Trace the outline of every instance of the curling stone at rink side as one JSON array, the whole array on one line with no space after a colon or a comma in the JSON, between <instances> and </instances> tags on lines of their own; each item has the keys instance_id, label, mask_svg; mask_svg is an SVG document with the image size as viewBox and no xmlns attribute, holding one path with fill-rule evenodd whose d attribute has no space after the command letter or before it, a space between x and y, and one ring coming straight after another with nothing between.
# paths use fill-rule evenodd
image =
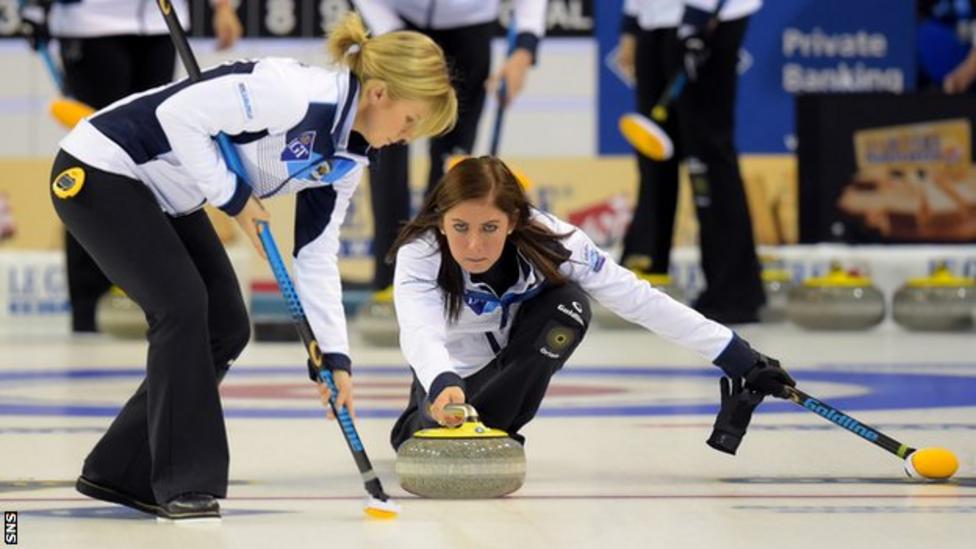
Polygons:
<instances>
[{"instance_id":1,"label":"curling stone at rink side","mask_svg":"<svg viewBox=\"0 0 976 549\"><path fill-rule=\"evenodd\" d=\"M759 311L760 321L764 323L783 322L787 317L788 292L792 286L791 276L781 259L763 257L762 262L763 268L761 274L762 282L766 298L766 303Z\"/></svg>"},{"instance_id":2,"label":"curling stone at rink side","mask_svg":"<svg viewBox=\"0 0 976 549\"><path fill-rule=\"evenodd\" d=\"M355 320L355 326L364 341L372 345L384 347L393 347L398 346L399 332L393 299L393 287L389 286L385 289L374 293L358 310Z\"/></svg>"},{"instance_id":3,"label":"curling stone at rink side","mask_svg":"<svg viewBox=\"0 0 976 549\"><path fill-rule=\"evenodd\" d=\"M140 306L133 301L118 287L113 285L110 290L100 297L96 305L96 325L100 331L124 339L141 339L145 337L148 329L148 324L144 313Z\"/></svg>"},{"instance_id":4,"label":"curling stone at rink side","mask_svg":"<svg viewBox=\"0 0 976 549\"><path fill-rule=\"evenodd\" d=\"M597 302L593 303L593 318L601 328L617 330L622 329L643 329L643 328L623 318ZM684 293L680 287L672 284L671 277L666 274L652 274L639 271L634 271L634 273L639 279L647 281L656 289L668 295L679 302L684 302Z\"/></svg>"},{"instance_id":5,"label":"curling stone at rink side","mask_svg":"<svg viewBox=\"0 0 976 549\"><path fill-rule=\"evenodd\" d=\"M885 316L885 301L882 292L872 284L871 278L846 272L839 265L834 264L825 276L809 278L801 285L791 288L788 293L787 316L790 320L801 327L813 330L864 330L879 324Z\"/></svg>"},{"instance_id":6,"label":"curling stone at rink side","mask_svg":"<svg viewBox=\"0 0 976 549\"><path fill-rule=\"evenodd\" d=\"M911 278L894 294L892 311L895 322L906 329L920 331L958 331L971 329L973 325L973 314L976 307L976 283L973 279L956 276L943 264L938 264L929 277Z\"/></svg>"},{"instance_id":7,"label":"curling stone at rink side","mask_svg":"<svg viewBox=\"0 0 976 549\"><path fill-rule=\"evenodd\" d=\"M395 469L403 489L420 497L440 499L478 499L502 497L519 489L524 482L526 471L525 453L521 444L508 436L504 431L487 427L480 421L474 408L470 404L447 405L444 410L466 418L458 427L433 428L419 431L401 445L397 453Z\"/></svg>"}]
</instances>

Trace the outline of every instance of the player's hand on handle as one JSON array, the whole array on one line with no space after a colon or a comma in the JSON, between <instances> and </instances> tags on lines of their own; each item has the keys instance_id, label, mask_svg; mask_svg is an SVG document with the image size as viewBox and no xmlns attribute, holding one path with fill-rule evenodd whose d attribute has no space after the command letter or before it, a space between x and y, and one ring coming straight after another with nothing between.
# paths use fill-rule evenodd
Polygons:
<instances>
[{"instance_id":1,"label":"player's hand on handle","mask_svg":"<svg viewBox=\"0 0 976 549\"><path fill-rule=\"evenodd\" d=\"M486 88L490 94L496 94L503 78L504 78L506 95L502 100L507 107L524 87L528 71L532 64L532 54L527 50L519 48L514 50L504 63L499 71L490 77L486 84Z\"/></svg>"},{"instance_id":2,"label":"player's hand on handle","mask_svg":"<svg viewBox=\"0 0 976 549\"><path fill-rule=\"evenodd\" d=\"M464 420L463 416L445 413L444 407L450 404L462 404L466 401L464 392L460 387L454 386L448 386L442 390L431 405L429 411L432 418L439 424L443 426L454 427L461 424Z\"/></svg>"},{"instance_id":3,"label":"player's hand on handle","mask_svg":"<svg viewBox=\"0 0 976 549\"><path fill-rule=\"evenodd\" d=\"M721 407L714 424L713 431L706 444L719 451L734 455L749 425L753 411L762 402L764 395L758 392L747 389L740 377L731 378L723 376L720 380Z\"/></svg>"},{"instance_id":4,"label":"player's hand on handle","mask_svg":"<svg viewBox=\"0 0 976 549\"><path fill-rule=\"evenodd\" d=\"M345 405L351 417L355 417L355 412L353 394L353 386L351 375L347 372L343 370L333 370L333 380L338 391L335 404L337 409L341 409ZM329 403L331 395L328 385L323 382L318 382L317 386L322 402L327 408L327 415L329 419L334 419L335 416Z\"/></svg>"},{"instance_id":5,"label":"player's hand on handle","mask_svg":"<svg viewBox=\"0 0 976 549\"><path fill-rule=\"evenodd\" d=\"M257 251L262 258L267 259L261 241L258 230L258 222L268 222L270 219L270 215L265 209L257 197L252 196L246 203L244 207L235 217L235 219L245 234L251 241Z\"/></svg>"},{"instance_id":6,"label":"player's hand on handle","mask_svg":"<svg viewBox=\"0 0 976 549\"><path fill-rule=\"evenodd\" d=\"M633 34L627 33L623 33L619 38L615 61L620 71L632 81L636 78L635 60L636 42L636 38Z\"/></svg>"},{"instance_id":7,"label":"player's hand on handle","mask_svg":"<svg viewBox=\"0 0 976 549\"><path fill-rule=\"evenodd\" d=\"M787 396L785 386L795 387L796 383L786 370L782 368L778 360L771 358L757 352L758 359L752 368L745 373L745 388L765 396L770 395L782 398Z\"/></svg>"}]
</instances>

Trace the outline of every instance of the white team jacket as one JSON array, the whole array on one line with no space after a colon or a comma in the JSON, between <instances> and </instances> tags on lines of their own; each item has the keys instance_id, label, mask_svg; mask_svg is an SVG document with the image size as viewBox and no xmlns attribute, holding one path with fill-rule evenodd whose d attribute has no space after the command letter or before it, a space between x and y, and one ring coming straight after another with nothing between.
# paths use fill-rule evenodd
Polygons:
<instances>
[{"instance_id":1,"label":"white team jacket","mask_svg":"<svg viewBox=\"0 0 976 549\"><path fill-rule=\"evenodd\" d=\"M397 253L394 281L394 299L400 330L400 344L403 354L425 389L429 391L433 380L442 374L453 373L465 378L475 374L496 356L485 334L490 332L501 348L507 344L513 318L522 300L529 298L541 289L544 282L541 275L520 255L522 267L518 281L501 296L497 296L487 285L473 283L466 271L464 305L456 323L448 323L444 306L446 295L437 283L441 259L437 241L432 233L403 246ZM710 320L639 279L630 271L618 265L594 244L581 230L547 213L535 211L532 218L558 234L572 233L561 242L572 255L559 270L595 299L625 319L637 323L668 340L695 351L708 361L714 361L736 342L736 347L748 346L727 327ZM749 354L727 353L735 359L721 365L724 369L741 373L752 366Z\"/></svg>"},{"instance_id":2,"label":"white team jacket","mask_svg":"<svg viewBox=\"0 0 976 549\"><path fill-rule=\"evenodd\" d=\"M673 28L678 27L681 21L685 6L697 8L710 13L714 12L719 0L625 0L623 6L624 15L635 17L641 29L646 30L651 30L659 28ZM732 20L747 16L761 8L762 0L726 0L719 14L722 21Z\"/></svg>"},{"instance_id":3,"label":"white team jacket","mask_svg":"<svg viewBox=\"0 0 976 549\"><path fill-rule=\"evenodd\" d=\"M419 28L436 29L448 29L490 22L499 18L500 0L352 0L375 34L382 34L403 28L403 18ZM543 37L546 26L546 0L514 0L514 6L517 32L532 33L535 37Z\"/></svg>"},{"instance_id":4,"label":"white team jacket","mask_svg":"<svg viewBox=\"0 0 976 549\"><path fill-rule=\"evenodd\" d=\"M226 63L203 72L203 80L192 84L184 80L121 99L80 122L60 143L66 152L99 169L139 180L153 192L163 212L176 216L193 212L208 202L233 215L240 211L252 191L229 170L212 137L223 131L234 140L255 195L263 198L286 193L297 193L296 206L294 266L296 287L309 321L323 352L345 355L338 359L348 361L348 344L338 268L339 228L367 161L368 144L357 134L351 134L358 98L359 84L346 68L308 66L291 59L264 59Z\"/></svg>"},{"instance_id":5,"label":"white team jacket","mask_svg":"<svg viewBox=\"0 0 976 549\"><path fill-rule=\"evenodd\" d=\"M81 38L122 35L163 35L169 32L155 0L54 0L48 18L51 35L57 38ZM172 4L183 27L188 28L189 16L186 0L172 0Z\"/></svg>"}]
</instances>

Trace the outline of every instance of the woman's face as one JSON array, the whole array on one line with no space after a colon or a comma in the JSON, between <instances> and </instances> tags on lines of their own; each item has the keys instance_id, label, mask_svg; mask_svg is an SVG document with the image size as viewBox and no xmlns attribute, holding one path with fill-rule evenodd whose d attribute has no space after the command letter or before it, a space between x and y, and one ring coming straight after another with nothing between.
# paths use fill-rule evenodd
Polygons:
<instances>
[{"instance_id":1,"label":"woman's face","mask_svg":"<svg viewBox=\"0 0 976 549\"><path fill-rule=\"evenodd\" d=\"M474 199L461 202L446 211L443 216L441 230L446 237L452 256L463 269L474 274L483 273L496 263L502 254L507 236L514 227L509 217L494 205L493 201L490 197L483 199Z\"/></svg>"},{"instance_id":2,"label":"woman's face","mask_svg":"<svg viewBox=\"0 0 976 549\"><path fill-rule=\"evenodd\" d=\"M380 84L369 88L360 101L353 129L363 135L372 148L379 148L399 142L408 142L415 138L414 131L418 121L429 113L429 107L426 102L418 100L398 99L391 98L385 85Z\"/></svg>"}]
</instances>

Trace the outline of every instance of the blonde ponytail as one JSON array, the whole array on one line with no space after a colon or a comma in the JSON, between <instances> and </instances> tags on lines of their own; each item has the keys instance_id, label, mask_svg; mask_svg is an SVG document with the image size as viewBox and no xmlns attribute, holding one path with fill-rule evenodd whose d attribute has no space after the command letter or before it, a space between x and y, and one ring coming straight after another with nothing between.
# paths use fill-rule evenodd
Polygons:
<instances>
[{"instance_id":1,"label":"blonde ponytail","mask_svg":"<svg viewBox=\"0 0 976 549\"><path fill-rule=\"evenodd\" d=\"M431 114L418 121L414 137L438 135L450 130L454 126L457 116L457 100L444 54L441 48L427 36L413 31L397 31L374 37L369 36L359 15L354 12L350 12L330 30L327 46L329 53L337 63L347 66L362 84L362 94L379 83L385 83L392 99L420 100L427 103Z\"/></svg>"},{"instance_id":2,"label":"blonde ponytail","mask_svg":"<svg viewBox=\"0 0 976 549\"><path fill-rule=\"evenodd\" d=\"M358 76L357 65L363 46L369 39L368 33L360 16L354 12L350 12L334 26L330 29L327 44L327 49L332 58L339 63L348 66L352 72Z\"/></svg>"}]
</instances>

